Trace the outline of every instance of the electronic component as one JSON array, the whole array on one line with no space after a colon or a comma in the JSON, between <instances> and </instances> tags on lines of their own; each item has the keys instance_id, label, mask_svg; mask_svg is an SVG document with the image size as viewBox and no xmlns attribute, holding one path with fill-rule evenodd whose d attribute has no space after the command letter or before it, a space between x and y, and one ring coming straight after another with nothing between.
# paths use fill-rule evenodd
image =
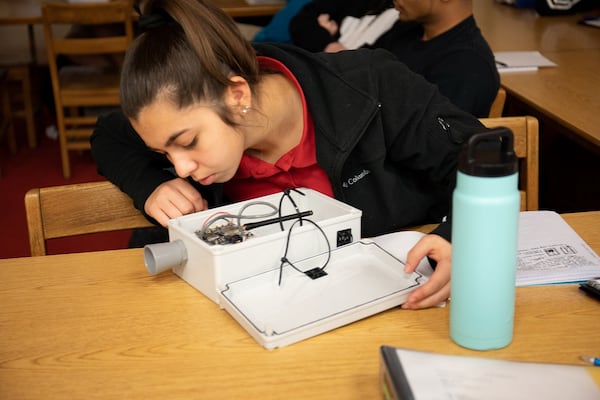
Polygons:
<instances>
[{"instance_id":1,"label":"electronic component","mask_svg":"<svg viewBox=\"0 0 600 400\"><path fill-rule=\"evenodd\" d=\"M213 245L222 245L238 243L242 242L253 234L249 231L263 226L295 219L302 221L302 218L313 215L311 210L293 214L277 217L256 222L239 225L231 222L213 227L209 226L204 229L199 230L194 232L198 237L207 243ZM218 219L233 218L236 216L230 215L219 215Z\"/></svg>"},{"instance_id":2,"label":"electronic component","mask_svg":"<svg viewBox=\"0 0 600 400\"><path fill-rule=\"evenodd\" d=\"M209 227L202 231L197 231L195 232L198 237L207 243L213 245L221 244L219 245L238 243L243 241L252 234L249 232L242 226L230 222L225 224L214 227Z\"/></svg>"},{"instance_id":3,"label":"electronic component","mask_svg":"<svg viewBox=\"0 0 600 400\"><path fill-rule=\"evenodd\" d=\"M349 228L347 229L341 230L337 232L337 247L348 244L353 242L352 230Z\"/></svg>"}]
</instances>

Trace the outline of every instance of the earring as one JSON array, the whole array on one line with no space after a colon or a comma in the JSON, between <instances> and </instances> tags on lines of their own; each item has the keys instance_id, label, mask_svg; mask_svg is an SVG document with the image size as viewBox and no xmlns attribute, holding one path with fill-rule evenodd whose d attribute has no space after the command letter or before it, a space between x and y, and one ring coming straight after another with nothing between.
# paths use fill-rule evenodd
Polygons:
<instances>
[{"instance_id":1,"label":"earring","mask_svg":"<svg viewBox=\"0 0 600 400\"><path fill-rule=\"evenodd\" d=\"M247 105L245 105L243 106L241 111L242 115L247 115L250 110L250 107Z\"/></svg>"}]
</instances>

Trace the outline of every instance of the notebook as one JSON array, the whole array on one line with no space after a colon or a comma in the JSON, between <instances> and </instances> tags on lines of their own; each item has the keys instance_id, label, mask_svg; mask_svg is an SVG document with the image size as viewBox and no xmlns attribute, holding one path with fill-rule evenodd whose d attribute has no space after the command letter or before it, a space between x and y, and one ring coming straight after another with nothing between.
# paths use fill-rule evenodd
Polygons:
<instances>
[{"instance_id":1,"label":"notebook","mask_svg":"<svg viewBox=\"0 0 600 400\"><path fill-rule=\"evenodd\" d=\"M385 346L380 347L380 381L384 400L439 399L524 400L536 399L553 400L573 399L584 400L600 400L600 368L574 365L509 361L489 358L449 355Z\"/></svg>"}]
</instances>

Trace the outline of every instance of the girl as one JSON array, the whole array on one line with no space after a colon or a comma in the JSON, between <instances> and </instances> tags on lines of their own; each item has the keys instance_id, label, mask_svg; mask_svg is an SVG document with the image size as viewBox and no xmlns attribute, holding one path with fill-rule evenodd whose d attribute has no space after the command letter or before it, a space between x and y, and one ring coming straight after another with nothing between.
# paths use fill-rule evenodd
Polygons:
<instances>
[{"instance_id":1,"label":"girl","mask_svg":"<svg viewBox=\"0 0 600 400\"><path fill-rule=\"evenodd\" d=\"M484 129L476 118L457 109L431 85L383 51L369 50L316 54L283 45L250 45L242 36L231 19L207 0L148 0L142 9L139 24L145 31L135 41L125 57L121 83L122 110L100 118L90 144L100 172L132 197L137 207L164 227L169 219L229 202L245 200L295 187L309 187L363 210L363 236L372 236L419 224L441 222L449 210L459 148L469 135ZM430 280L413 293L403 307L413 309L433 306L449 297L450 261L449 224L442 224L434 233L425 236L408 254L406 269L411 272L426 255L438 265Z\"/></svg>"}]
</instances>

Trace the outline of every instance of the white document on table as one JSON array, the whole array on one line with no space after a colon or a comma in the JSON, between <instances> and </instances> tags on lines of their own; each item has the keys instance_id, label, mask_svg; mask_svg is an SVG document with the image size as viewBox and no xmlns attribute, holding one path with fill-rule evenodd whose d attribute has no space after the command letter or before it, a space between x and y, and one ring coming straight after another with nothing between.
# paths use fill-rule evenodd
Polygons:
<instances>
[{"instance_id":1,"label":"white document on table","mask_svg":"<svg viewBox=\"0 0 600 400\"><path fill-rule=\"evenodd\" d=\"M507 72L516 72L535 71L541 67L554 67L558 65L544 56L538 51L501 51L499 52L494 52L497 68L500 73Z\"/></svg>"},{"instance_id":2,"label":"white document on table","mask_svg":"<svg viewBox=\"0 0 600 400\"><path fill-rule=\"evenodd\" d=\"M519 237L517 259L517 286L540 284L573 282L582 281L596 277L600 277L600 258L589 246L567 223L558 213L551 211L530 211L520 213L519 228Z\"/></svg>"},{"instance_id":3,"label":"white document on table","mask_svg":"<svg viewBox=\"0 0 600 400\"><path fill-rule=\"evenodd\" d=\"M574 231L558 213L551 211L528 211L520 213L519 224L516 281L516 286L524 286L542 284L564 283L585 281L600 276L600 258L578 234ZM406 261L406 255L410 249L424 234L419 232L410 232L403 231L383 235L372 238L376 243L402 261ZM420 264L417 270L425 276L430 276L433 271L425 258Z\"/></svg>"}]
</instances>

